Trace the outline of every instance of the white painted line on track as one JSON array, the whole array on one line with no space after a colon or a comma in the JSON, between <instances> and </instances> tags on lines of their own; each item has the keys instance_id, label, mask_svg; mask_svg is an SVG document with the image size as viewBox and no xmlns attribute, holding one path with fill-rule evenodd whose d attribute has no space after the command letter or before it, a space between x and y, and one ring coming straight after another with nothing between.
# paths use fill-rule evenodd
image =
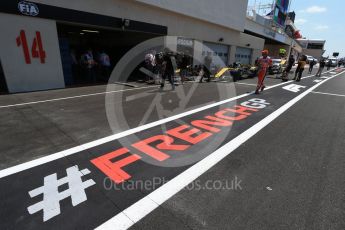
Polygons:
<instances>
[{"instance_id":1,"label":"white painted line on track","mask_svg":"<svg viewBox=\"0 0 345 230\"><path fill-rule=\"evenodd\" d=\"M325 82L343 73L339 73L324 81L320 82L294 98L253 126L245 131L229 142L208 156L160 187L112 218L97 228L99 230L113 230L115 225L117 229L127 229L140 220L170 198L196 179L231 153L278 117L303 98ZM127 226L124 225L123 219L124 215L129 219L125 222Z\"/></svg>"},{"instance_id":2,"label":"white painted line on track","mask_svg":"<svg viewBox=\"0 0 345 230\"><path fill-rule=\"evenodd\" d=\"M151 88L155 87L158 88L158 86L149 86L145 87L141 87L130 89L119 90L106 92L102 92L89 94L80 95L67 97L57 98L44 100L36 101L21 103L0 106L0 109L3 108L15 107L20 106L35 104L50 102L52 102L64 100L79 98L88 97L98 95L102 95L116 93L120 92L136 90L141 89Z\"/></svg>"},{"instance_id":3,"label":"white painted line on track","mask_svg":"<svg viewBox=\"0 0 345 230\"><path fill-rule=\"evenodd\" d=\"M137 90L142 89L153 88L160 87L156 85L153 86L149 86L141 87L130 89L119 90L106 92L102 92L89 94L79 95L66 97L49 99L45 100L34 101L30 102L19 103L7 105L0 106L0 109L5 108L15 107L19 106L23 106L27 105L45 103L71 99L87 97L99 95L103 95L107 94L116 93L120 92ZM236 83L245 85L247 83ZM256 86L255 84L248 84L246 85L251 85ZM311 77L309 76L308 76L304 78Z\"/></svg>"},{"instance_id":4,"label":"white painted line on track","mask_svg":"<svg viewBox=\"0 0 345 230\"><path fill-rule=\"evenodd\" d=\"M204 106L169 117L150 123L112 135L84 144L65 150L52 154L30 161L23 163L4 169L0 170L0 178L1 178L23 171L46 163L62 158L99 145L136 133L156 126L187 116L204 110L224 104L247 96L252 94L255 92L247 93L212 104ZM264 90L267 90L287 84L293 82L293 80L289 80L291 81L284 82L268 87ZM309 75L301 79L309 78L316 75Z\"/></svg>"},{"instance_id":5,"label":"white painted line on track","mask_svg":"<svg viewBox=\"0 0 345 230\"><path fill-rule=\"evenodd\" d=\"M310 93L317 94L328 95L332 96L345 97L345 95L337 94L328 93L322 92L314 91Z\"/></svg>"},{"instance_id":6,"label":"white painted line on track","mask_svg":"<svg viewBox=\"0 0 345 230\"><path fill-rule=\"evenodd\" d=\"M254 86L258 86L256 84L252 84L246 83L235 82L235 84L243 85Z\"/></svg>"}]
</instances>

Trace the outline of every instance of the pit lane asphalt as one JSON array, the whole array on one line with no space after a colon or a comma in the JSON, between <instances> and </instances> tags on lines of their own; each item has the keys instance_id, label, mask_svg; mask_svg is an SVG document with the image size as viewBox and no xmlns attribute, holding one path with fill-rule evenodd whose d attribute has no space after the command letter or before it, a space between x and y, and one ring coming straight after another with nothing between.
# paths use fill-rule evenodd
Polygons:
<instances>
[{"instance_id":1,"label":"pit lane asphalt","mask_svg":"<svg viewBox=\"0 0 345 230\"><path fill-rule=\"evenodd\" d=\"M345 229L345 205L344 201L345 181L345 157L344 153L345 145L345 97L330 95L311 93L304 98L268 126L199 178L199 182L202 186L209 181L232 181L236 178L241 181L241 189L226 190L208 189L187 189L180 192L132 227L131 229L245 229L265 230L270 229L341 230ZM319 87L314 91L326 93L345 95L345 73L341 77L332 79Z\"/></svg>"},{"instance_id":2,"label":"pit lane asphalt","mask_svg":"<svg viewBox=\"0 0 345 230\"><path fill-rule=\"evenodd\" d=\"M73 226L77 226L81 227L88 228L88 225L83 225L77 222L82 218L81 213L79 213L80 214L79 216L75 218L73 222L68 224L69 227ZM36 227L32 224L36 224L39 223L40 215L35 215L34 219L31 219L30 224L31 224L30 228L38 228L43 226L36 226ZM18 205L22 207L22 206L27 207L31 202L27 199L24 192L29 190L25 188L23 193L21 194L24 195L25 204L21 203L20 200L17 200ZM64 161L64 159L63 159L58 163L60 164L53 166L56 167L61 167L62 170L73 162ZM45 171L43 170L51 171L51 169L49 169L49 165L44 166L40 167L39 172L35 172L36 175L37 173L45 175ZM204 85L208 85L207 89L203 88L202 88L201 92L196 91L198 97L206 91L212 88L211 84L201 84L202 86ZM96 190L94 195L93 193L89 196L93 197L90 202L94 203L94 204L98 203L98 195L96 195ZM30 172L27 172L23 174L26 176L22 178L29 178L31 173ZM130 203L123 201L123 208L129 205ZM30 187L39 185L39 181L36 185L31 185L27 183L26 182L26 186ZM64 201L62 202L68 206L68 201ZM10 194L11 192L10 190L3 194ZM21 184L15 184L14 186L18 187ZM7 200L6 199L6 204L7 202L11 203L11 200ZM130 197L123 197L124 199L128 198L130 201ZM21 182L18 180L14 180L19 183ZM112 209L111 205L110 207L109 205L109 210ZM208 96L206 101L210 99ZM9 181L5 182L8 183L12 183ZM19 217L13 216L14 218L18 218ZM216 98L212 98L211 96L211 99L218 99ZM81 162L78 160L74 162ZM169 106L170 105L172 103L168 103ZM74 211L70 209L69 209L69 211ZM157 94L156 90L154 93ZM37 176L38 175L34 176L36 178ZM279 98L277 98L278 100L279 102ZM115 199L119 199L118 197ZM17 210L15 211L19 211L21 210ZM6 225L4 226L8 226L10 225ZM115 209L114 212L116 212ZM94 214L97 215L97 213ZM133 95L128 95L131 96ZM8 188L10 187L5 187ZM57 227L59 226L54 226Z\"/></svg>"},{"instance_id":3,"label":"pit lane asphalt","mask_svg":"<svg viewBox=\"0 0 345 230\"><path fill-rule=\"evenodd\" d=\"M124 130L138 126L143 116L142 112L146 111L158 91L158 87L141 88L135 89L123 86L115 86L116 91L127 90L122 92L114 92L114 103L121 105L126 117L127 127L118 126L114 132L109 126L106 114L105 99L106 85L54 90L38 92L4 95L0 95L0 151L1 156L0 169L6 168L57 152L111 135ZM163 94L166 99L159 103L172 115L180 113L195 107L221 100L226 97L219 97L219 92L229 89L231 96L240 95L255 90L256 78L238 81L239 84L225 83L205 83L199 84L186 108L174 111L176 107L175 94L169 91L171 86L167 84ZM4 106L48 100L65 98L72 97L67 99L9 107L1 107ZM266 78L266 85L269 86L281 83L279 79ZM157 114L152 113L143 124L158 120ZM193 83L188 83L183 86L186 93L192 87ZM134 100L125 101L126 98L134 98ZM122 98L116 97L121 94ZM75 97L80 95L84 97ZM146 87L148 85L140 85Z\"/></svg>"}]
</instances>

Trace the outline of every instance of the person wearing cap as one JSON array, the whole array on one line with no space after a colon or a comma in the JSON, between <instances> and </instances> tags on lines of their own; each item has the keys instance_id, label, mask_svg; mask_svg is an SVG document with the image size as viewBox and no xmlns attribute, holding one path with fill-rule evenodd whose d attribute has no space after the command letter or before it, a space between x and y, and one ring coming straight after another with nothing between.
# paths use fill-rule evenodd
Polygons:
<instances>
[{"instance_id":1,"label":"person wearing cap","mask_svg":"<svg viewBox=\"0 0 345 230\"><path fill-rule=\"evenodd\" d=\"M268 55L268 50L263 50L262 53L262 57L259 58L257 62L258 68L258 80L257 87L255 93L255 94L259 94L259 91L263 91L265 87L264 82L269 66L272 66L272 60Z\"/></svg>"}]
</instances>

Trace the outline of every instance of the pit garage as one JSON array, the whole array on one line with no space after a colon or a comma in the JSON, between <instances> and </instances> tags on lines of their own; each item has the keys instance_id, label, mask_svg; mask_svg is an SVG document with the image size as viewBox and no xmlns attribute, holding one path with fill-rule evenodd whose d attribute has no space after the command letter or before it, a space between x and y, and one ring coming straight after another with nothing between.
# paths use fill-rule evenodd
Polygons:
<instances>
[{"instance_id":1,"label":"pit garage","mask_svg":"<svg viewBox=\"0 0 345 230\"><path fill-rule=\"evenodd\" d=\"M121 57L134 46L151 38L167 35L168 30L166 26L122 18L65 8L33 2L4 0L0 2L0 29L5 36L0 36L0 58L1 62L0 81L0 92L7 92L12 93L56 89L73 86L97 84L107 82L113 68ZM88 65L85 59L91 60L87 54L87 50L92 56L92 65ZM102 64L107 63L106 68Z\"/></svg>"},{"instance_id":2,"label":"pit garage","mask_svg":"<svg viewBox=\"0 0 345 230\"><path fill-rule=\"evenodd\" d=\"M252 49L241 47L237 47L236 49L235 60L236 62L240 62L241 64L248 65L251 63L252 53Z\"/></svg>"},{"instance_id":3,"label":"pit garage","mask_svg":"<svg viewBox=\"0 0 345 230\"><path fill-rule=\"evenodd\" d=\"M66 86L71 86L97 84L101 84L107 82L114 67L124 54L138 44L147 40L162 35L158 34L141 32L126 31L115 29L105 29L101 27L95 27L58 23L57 26L59 41L60 51L65 82ZM92 55L92 59L94 60L94 64L88 64L85 59L85 55ZM104 56L109 60L109 65L104 65Z\"/></svg>"},{"instance_id":4,"label":"pit garage","mask_svg":"<svg viewBox=\"0 0 345 230\"><path fill-rule=\"evenodd\" d=\"M228 65L228 58L229 50L229 46L221 44L206 42L204 42L204 45L202 55L204 59L209 53L213 57L212 59L211 72L219 69L227 65ZM218 58L215 57L219 56L218 57Z\"/></svg>"}]
</instances>

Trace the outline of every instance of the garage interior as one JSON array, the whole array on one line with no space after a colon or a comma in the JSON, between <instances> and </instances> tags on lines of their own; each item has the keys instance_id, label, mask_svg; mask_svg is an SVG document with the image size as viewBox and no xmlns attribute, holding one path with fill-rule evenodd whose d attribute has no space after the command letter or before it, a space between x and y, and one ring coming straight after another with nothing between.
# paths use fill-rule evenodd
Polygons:
<instances>
[{"instance_id":1,"label":"garage interior","mask_svg":"<svg viewBox=\"0 0 345 230\"><path fill-rule=\"evenodd\" d=\"M107 83L111 72L116 64L126 52L138 44L147 40L161 35L150 33L127 31L129 30L109 29L62 23L57 23L57 28L58 32L60 49L65 82L66 86L69 87L84 85L102 84ZM94 77L91 80L87 72L88 70L82 62L82 56L88 49L92 50L94 60L97 63L93 69L93 73ZM109 71L102 71L98 62L98 56L103 51L110 57L111 67ZM131 76L132 80L137 80L142 77L138 72L136 76Z\"/></svg>"}]
</instances>

